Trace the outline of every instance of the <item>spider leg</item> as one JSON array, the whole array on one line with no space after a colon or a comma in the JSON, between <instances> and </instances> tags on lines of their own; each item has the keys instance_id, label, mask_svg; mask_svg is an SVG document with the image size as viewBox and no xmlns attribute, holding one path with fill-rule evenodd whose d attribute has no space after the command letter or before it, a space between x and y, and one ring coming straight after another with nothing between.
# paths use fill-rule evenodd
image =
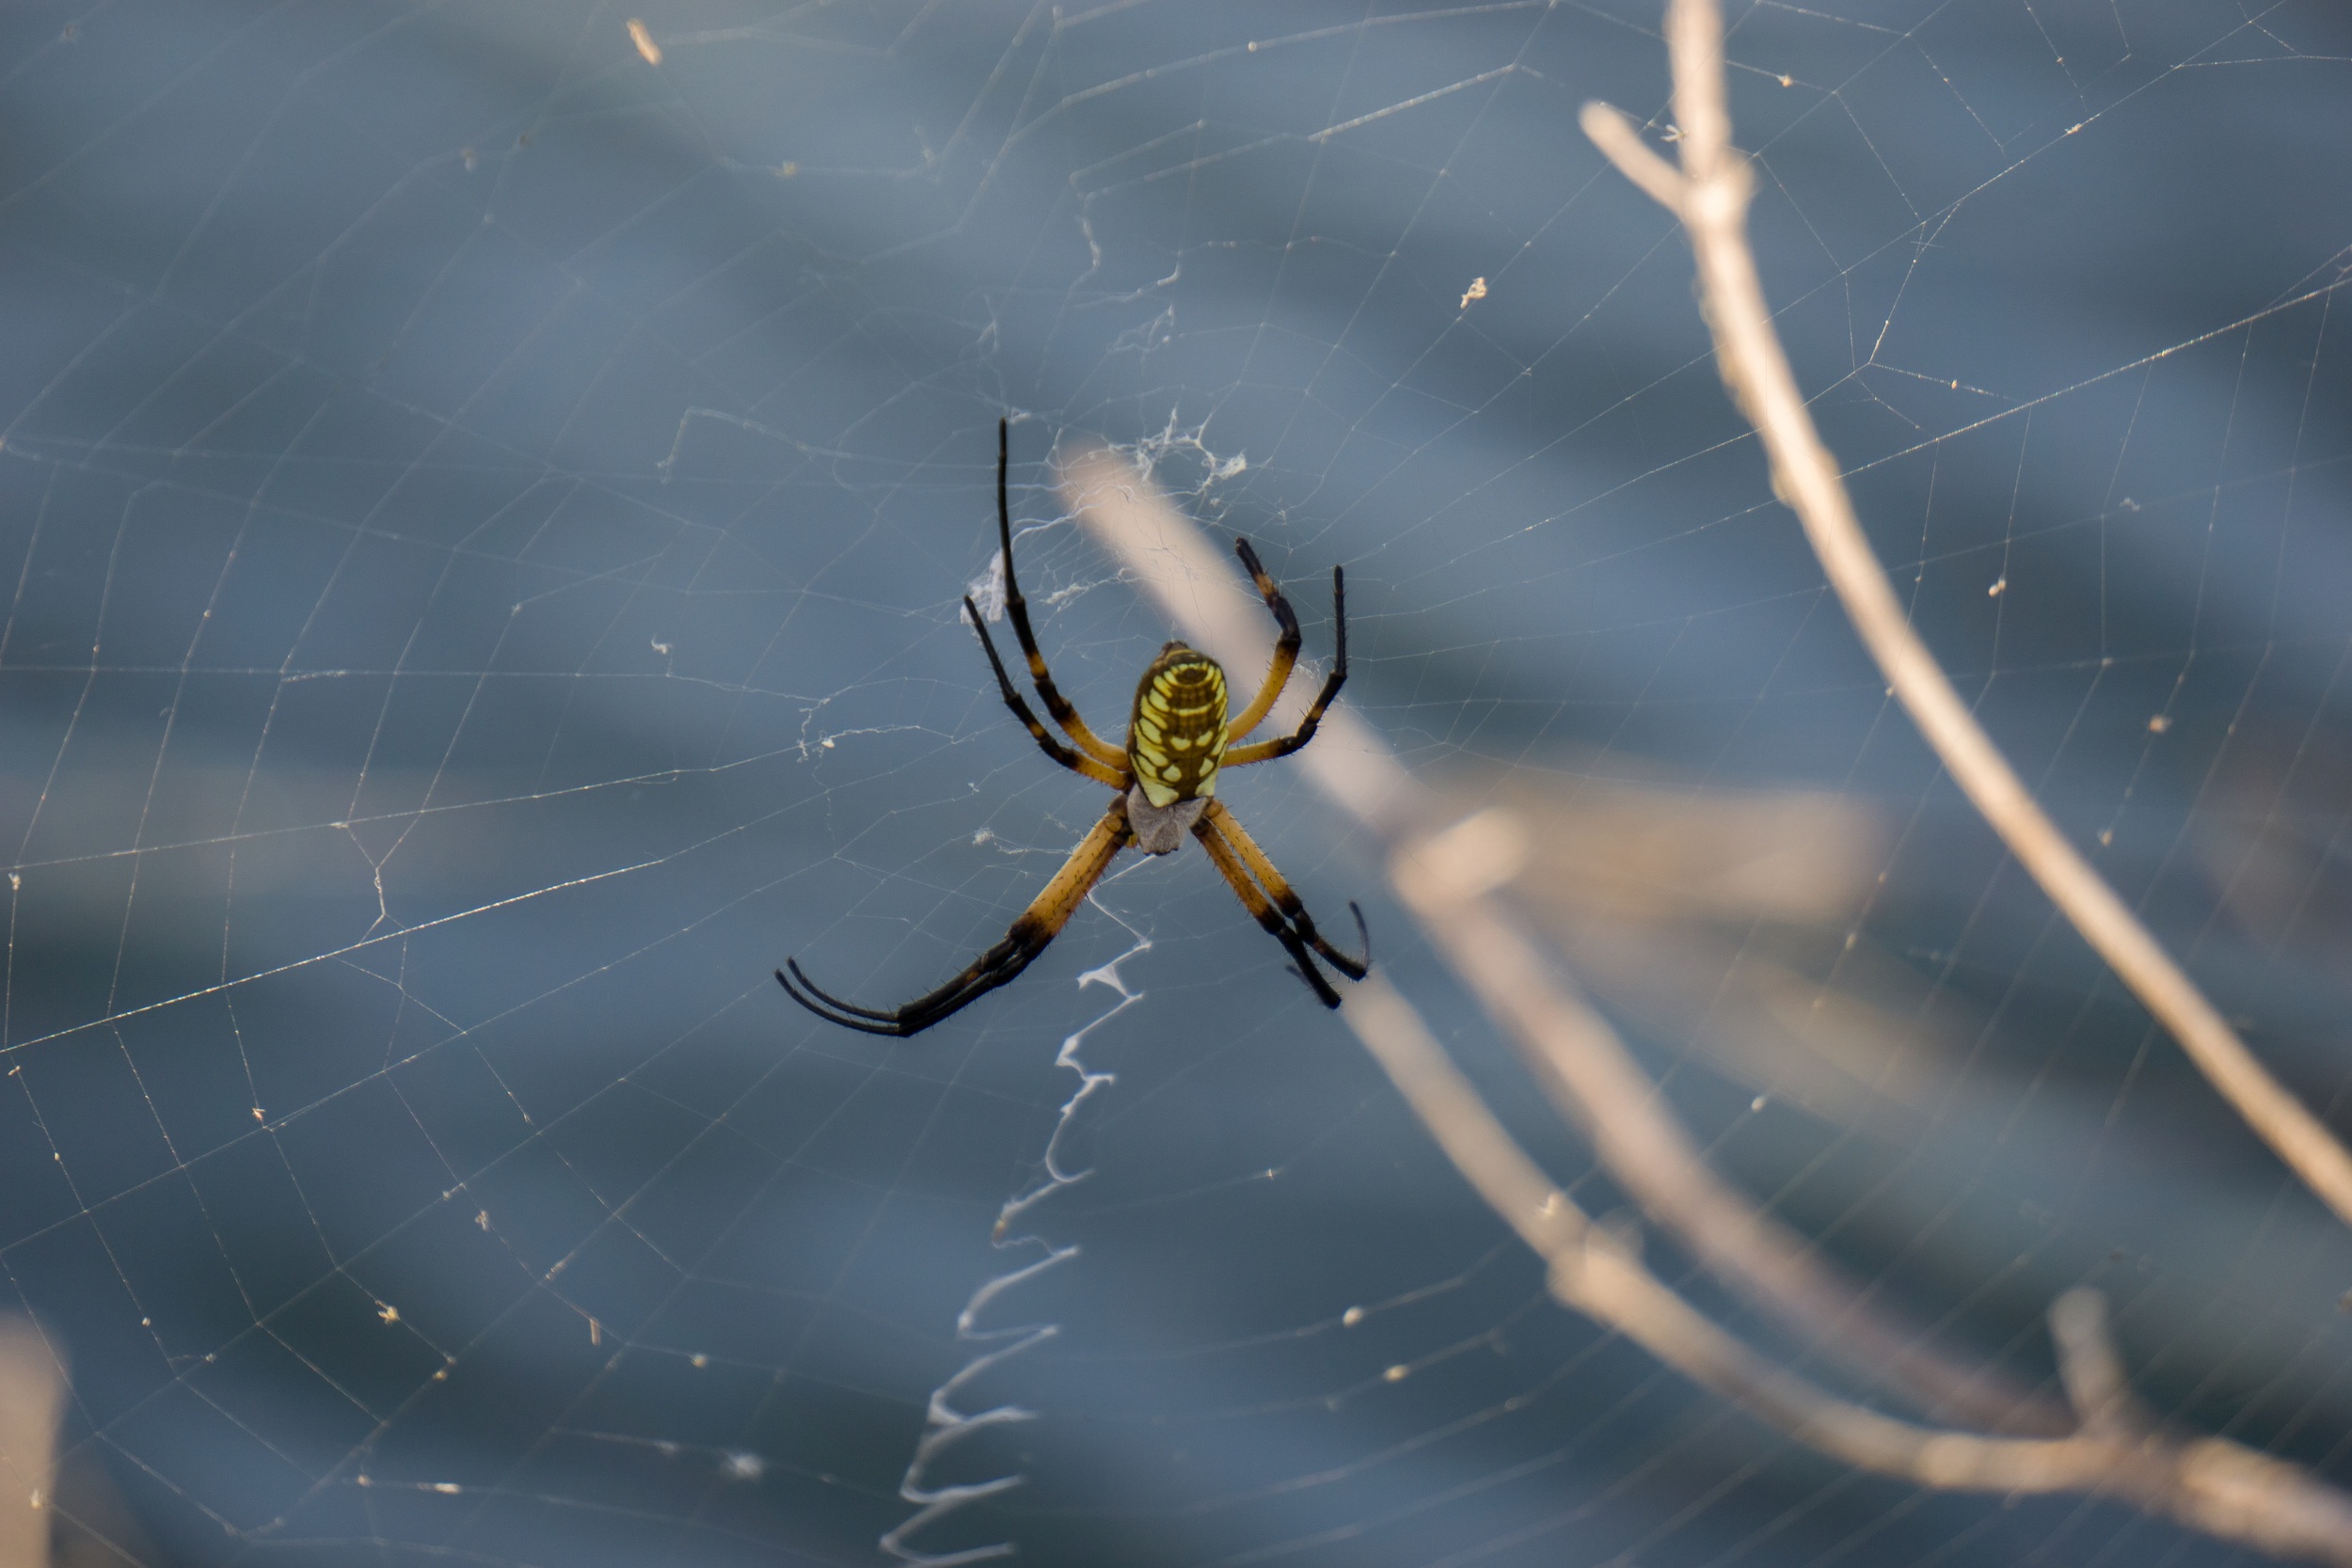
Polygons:
<instances>
[{"instance_id":1,"label":"spider leg","mask_svg":"<svg viewBox=\"0 0 2352 1568\"><path fill-rule=\"evenodd\" d=\"M1304 747L1312 738L1326 710L1341 689L1347 675L1347 651L1343 569L1335 565L1333 580L1336 626L1336 656L1333 669L1294 735L1232 749L1224 756L1224 768L1246 766L1285 756Z\"/></svg>"},{"instance_id":2,"label":"spider leg","mask_svg":"<svg viewBox=\"0 0 2352 1568\"><path fill-rule=\"evenodd\" d=\"M1222 802L1212 800L1195 832L1200 835L1213 832L1229 844L1294 929L1335 969L1352 980L1361 980L1368 972L1370 958L1368 930L1359 909L1352 900L1348 906L1359 927L1363 958L1353 958L1333 947L1317 930L1303 903L1272 861Z\"/></svg>"},{"instance_id":3,"label":"spider leg","mask_svg":"<svg viewBox=\"0 0 2352 1568\"><path fill-rule=\"evenodd\" d=\"M962 601L972 624L977 630L994 673L1004 701L1051 759L1064 767L1096 782L1122 790L1131 783L1122 761L1116 770L1089 756L1080 754L1053 736L1033 713L1011 682L974 602L968 594Z\"/></svg>"},{"instance_id":4,"label":"spider leg","mask_svg":"<svg viewBox=\"0 0 2352 1568\"><path fill-rule=\"evenodd\" d=\"M1235 540L1235 550L1278 624L1279 635L1265 679L1248 705L1228 724L1230 739L1240 740L1264 720L1284 689L1295 667L1302 638L1297 619L1278 583L1263 568L1247 537Z\"/></svg>"},{"instance_id":5,"label":"spider leg","mask_svg":"<svg viewBox=\"0 0 2352 1568\"><path fill-rule=\"evenodd\" d=\"M1338 1008L1343 1002L1340 996L1315 964L1305 940L1282 917L1250 877L1232 848L1219 834L1208 830L1205 818L1193 831L1216 867L1251 915L1267 933L1276 937L1292 956L1301 974L1327 1008Z\"/></svg>"},{"instance_id":6,"label":"spider leg","mask_svg":"<svg viewBox=\"0 0 2352 1568\"><path fill-rule=\"evenodd\" d=\"M1009 420L1000 418L997 504L1006 588L1006 609L1026 660L1031 678L1051 717L1075 740L1080 751L1110 768L1124 768L1125 753L1096 737L1073 704L1057 689L1036 641L1014 569L1008 491L1009 448Z\"/></svg>"},{"instance_id":7,"label":"spider leg","mask_svg":"<svg viewBox=\"0 0 2352 1568\"><path fill-rule=\"evenodd\" d=\"M796 1003L830 1022L866 1033L903 1037L922 1031L1019 975L1057 935L1131 837L1122 796L1087 835L1035 901L1015 920L1007 935L945 985L897 1008L886 1010L866 1007L834 996L813 984L792 958L775 977Z\"/></svg>"},{"instance_id":8,"label":"spider leg","mask_svg":"<svg viewBox=\"0 0 2352 1568\"><path fill-rule=\"evenodd\" d=\"M776 972L780 983L796 1002L825 1021L864 1033L904 1037L940 1021L987 991L1016 977L1042 946L1021 942L1025 934L1018 931L986 952L973 966L945 987L896 1011L883 1011L858 1006L826 992L810 981L795 959L787 959L786 970Z\"/></svg>"}]
</instances>

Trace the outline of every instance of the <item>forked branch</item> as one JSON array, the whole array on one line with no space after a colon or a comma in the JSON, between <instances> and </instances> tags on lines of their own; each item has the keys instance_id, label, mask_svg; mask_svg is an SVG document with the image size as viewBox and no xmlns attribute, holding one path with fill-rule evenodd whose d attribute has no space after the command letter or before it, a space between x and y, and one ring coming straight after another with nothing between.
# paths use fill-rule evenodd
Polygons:
<instances>
[{"instance_id":1,"label":"forked branch","mask_svg":"<svg viewBox=\"0 0 2352 1568\"><path fill-rule=\"evenodd\" d=\"M2211 1534L2283 1556L2352 1565L2352 1500L2290 1465L2227 1440L2171 1434L2147 1418L2129 1396L2097 1291L2078 1290L2060 1297L2049 1313L2053 1338L2078 1424L2072 1435L2050 1438L1986 1436L1894 1419L1843 1400L1761 1357L1690 1306L1604 1227L1596 1226L1523 1152L1454 1066L1411 1006L1376 973L1351 993L1343 1013L1449 1158L1487 1202L1548 1264L1551 1291L1563 1304L1642 1345L1663 1362L1804 1445L1863 1468L1938 1489L2021 1494L2073 1492L2109 1495ZM1447 880L1452 872L1406 864L1404 877ZM1407 857L1443 858L1439 847L1406 851Z\"/></svg>"},{"instance_id":2,"label":"forked branch","mask_svg":"<svg viewBox=\"0 0 2352 1568\"><path fill-rule=\"evenodd\" d=\"M1819 436L1772 325L1744 230L1752 181L1745 158L1731 143L1724 77L1722 24L1715 0L1671 0L1667 20L1680 168L1650 150L1624 114L1601 103L1587 103L1580 119L1587 135L1626 176L1676 214L1690 237L1697 265L1700 299L1724 384L1765 446L1776 496L1796 512L1827 577L1885 679L1969 800L2055 903L2249 1124L2342 1219L2352 1225L2352 1158L2332 1133L2262 1067L2229 1024L2098 873L2058 830L1979 726L1906 617L1854 514L1836 464Z\"/></svg>"}]
</instances>

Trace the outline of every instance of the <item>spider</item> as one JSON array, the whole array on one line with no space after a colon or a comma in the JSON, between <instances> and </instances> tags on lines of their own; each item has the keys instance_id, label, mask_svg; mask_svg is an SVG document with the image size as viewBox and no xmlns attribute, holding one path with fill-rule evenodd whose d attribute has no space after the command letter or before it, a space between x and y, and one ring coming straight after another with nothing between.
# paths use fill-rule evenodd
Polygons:
<instances>
[{"instance_id":1,"label":"spider","mask_svg":"<svg viewBox=\"0 0 2352 1568\"><path fill-rule=\"evenodd\" d=\"M796 1003L833 1023L872 1034L907 1037L933 1025L1021 974L1057 936L1124 847L1157 856L1174 853L1188 830L1258 924L1284 945L1304 978L1327 1007L1338 1008L1342 999L1310 957L1310 949L1353 981L1368 974L1369 940L1360 910L1349 903L1366 956L1353 958L1327 942L1272 861L1214 794L1220 771L1284 757L1307 745L1347 675L1343 573L1334 567L1336 657L1330 673L1295 734L1235 747L1266 718L1292 675L1302 639L1293 610L1245 538L1234 547L1280 629L1267 676L1249 705L1228 721L1226 677L1217 661L1180 641L1168 641L1138 682L1124 750L1100 740L1054 683L1035 638L1014 572L1007 487L1009 424L1000 419L997 504L1006 606L1039 696L1075 749L1041 723L1015 688L972 598L962 600L1009 709L1055 763L1118 791L1104 815L1003 939L945 985L893 1010L871 1009L836 998L812 983L792 958L775 977Z\"/></svg>"}]
</instances>

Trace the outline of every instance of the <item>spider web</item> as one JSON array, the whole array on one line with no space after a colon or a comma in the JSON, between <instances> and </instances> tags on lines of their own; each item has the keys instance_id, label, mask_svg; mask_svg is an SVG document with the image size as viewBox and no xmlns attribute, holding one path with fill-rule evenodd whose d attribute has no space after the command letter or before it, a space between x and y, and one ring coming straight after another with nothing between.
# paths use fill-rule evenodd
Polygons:
<instances>
[{"instance_id":1,"label":"spider web","mask_svg":"<svg viewBox=\"0 0 2352 1568\"><path fill-rule=\"evenodd\" d=\"M1472 1197L1197 853L1122 865L1026 976L912 1043L853 1037L796 1010L768 976L783 957L873 1006L923 991L999 936L1102 808L1005 714L958 604L992 570L993 423L1010 410L1022 577L1061 684L1111 733L1167 625L1070 521L1051 458L1097 438L1128 448L1218 536L1254 538L1327 657L1329 567L1349 570L1355 706L1462 809L1508 800L1544 827L1530 903L1727 1176L1951 1350L2033 1382L2051 1375L2041 1312L2077 1283L2106 1291L2138 1391L2159 1412L2352 1481L2344 1236L2217 1101L1969 816L1857 648L1712 372L1680 237L1575 131L1588 97L1664 123L1664 59L1650 5L947 5L71 2L0 17L9 354L0 368L0 762L9 893L0 1111L0 1279L72 1379L44 1507L60 1563L876 1561L1021 1557L1044 1563L2201 1563L2242 1555L2101 1501L1926 1496L1814 1458L1549 1303L1537 1267ZM1915 621L2026 779L2306 1103L2344 1124L2351 368L2337 295L2352 248L2352 28L2320 4L1874 1L1732 8L1733 111L1758 165L1758 258L1800 377ZM1383 894L1383 863L1280 766L1234 776L1224 795L1319 911L1364 902L1379 960L1581 1203L1637 1223ZM1740 1333L1811 1363L1652 1234L1652 1263Z\"/></svg>"}]
</instances>

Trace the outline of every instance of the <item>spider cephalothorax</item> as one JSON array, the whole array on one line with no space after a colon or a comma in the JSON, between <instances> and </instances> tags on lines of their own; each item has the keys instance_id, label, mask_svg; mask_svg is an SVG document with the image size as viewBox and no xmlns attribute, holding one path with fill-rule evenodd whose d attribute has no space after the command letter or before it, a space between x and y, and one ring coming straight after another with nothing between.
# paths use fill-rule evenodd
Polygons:
<instances>
[{"instance_id":1,"label":"spider cephalothorax","mask_svg":"<svg viewBox=\"0 0 2352 1568\"><path fill-rule=\"evenodd\" d=\"M1369 958L1343 955L1320 935L1298 897L1266 855L1214 795L1220 770L1286 756L1308 743L1345 679L1347 667L1343 575L1334 567L1336 653L1333 669L1295 733L1271 740L1233 747L1267 717L1293 672L1302 639L1295 614L1245 538L1234 546L1280 630L1266 679L1245 710L1229 718L1226 676L1217 661L1180 641L1168 641L1139 682L1123 751L1101 740L1055 685L1035 638L1013 568L1008 494L1009 427L1000 420L997 497L1007 609L1039 696L1068 741L1047 730L1011 683L976 604L963 600L1009 708L1055 762L1120 792L1104 815L1003 940L944 986L894 1010L869 1009L836 998L811 984L793 958L775 976L796 1002L832 1022L869 1033L906 1037L928 1027L1019 974L1053 940L1124 847L1161 856L1177 850L1189 832L1263 928L1279 940L1321 1001L1336 1008L1342 1000L1311 957L1311 950L1350 979L1363 979ZM1348 905L1363 935L1361 911Z\"/></svg>"}]
</instances>

